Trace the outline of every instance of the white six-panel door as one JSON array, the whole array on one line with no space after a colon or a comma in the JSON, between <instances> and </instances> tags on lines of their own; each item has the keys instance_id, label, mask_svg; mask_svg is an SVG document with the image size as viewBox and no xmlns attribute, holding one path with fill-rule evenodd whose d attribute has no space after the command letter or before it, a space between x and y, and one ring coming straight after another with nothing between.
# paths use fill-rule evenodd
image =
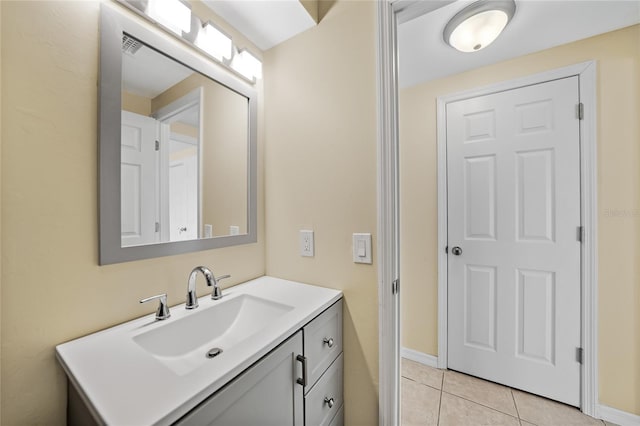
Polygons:
<instances>
[{"instance_id":1,"label":"white six-panel door","mask_svg":"<svg viewBox=\"0 0 640 426\"><path fill-rule=\"evenodd\" d=\"M157 169L157 157L155 149L158 125L155 119L126 111L122 111L121 154L121 243L123 247L128 246L152 243L158 241L158 235L156 231Z\"/></svg>"},{"instance_id":2,"label":"white six-panel door","mask_svg":"<svg viewBox=\"0 0 640 426\"><path fill-rule=\"evenodd\" d=\"M198 156L197 145L190 144L175 140L170 140L171 150L176 159L170 159L169 168L169 217L170 241L194 240L198 238Z\"/></svg>"},{"instance_id":3,"label":"white six-panel door","mask_svg":"<svg viewBox=\"0 0 640 426\"><path fill-rule=\"evenodd\" d=\"M580 218L579 122L575 112L579 99L577 76L449 103L446 108L448 204L448 368L460 371L577 406L580 400L580 366L576 356L580 343L580 243L577 236Z\"/></svg>"}]
</instances>

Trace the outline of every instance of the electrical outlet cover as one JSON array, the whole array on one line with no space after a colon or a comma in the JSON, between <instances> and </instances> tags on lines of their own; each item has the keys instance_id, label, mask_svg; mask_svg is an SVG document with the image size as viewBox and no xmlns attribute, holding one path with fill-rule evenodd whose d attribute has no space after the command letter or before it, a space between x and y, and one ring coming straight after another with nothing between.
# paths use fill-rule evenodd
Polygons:
<instances>
[{"instance_id":1,"label":"electrical outlet cover","mask_svg":"<svg viewBox=\"0 0 640 426\"><path fill-rule=\"evenodd\" d=\"M306 257L314 257L314 234L312 230L301 230L300 233L299 243L300 251L300 255Z\"/></svg>"}]
</instances>

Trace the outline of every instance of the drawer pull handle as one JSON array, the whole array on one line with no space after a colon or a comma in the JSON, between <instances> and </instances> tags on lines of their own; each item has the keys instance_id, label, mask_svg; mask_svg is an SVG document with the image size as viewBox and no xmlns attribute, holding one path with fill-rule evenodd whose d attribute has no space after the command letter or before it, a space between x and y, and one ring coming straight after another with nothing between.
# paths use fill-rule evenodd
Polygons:
<instances>
[{"instance_id":1,"label":"drawer pull handle","mask_svg":"<svg viewBox=\"0 0 640 426\"><path fill-rule=\"evenodd\" d=\"M332 337L328 338L325 337L323 340L324 343L330 348L332 348L334 345L334 339Z\"/></svg>"},{"instance_id":2,"label":"drawer pull handle","mask_svg":"<svg viewBox=\"0 0 640 426\"><path fill-rule=\"evenodd\" d=\"M302 363L302 378L297 378L296 382L304 387L307 385L307 359L305 356L301 355L296 355L296 360Z\"/></svg>"},{"instance_id":3,"label":"drawer pull handle","mask_svg":"<svg viewBox=\"0 0 640 426\"><path fill-rule=\"evenodd\" d=\"M329 406L327 407L331 408L333 407L335 403L334 398L331 398L325 397L324 402Z\"/></svg>"}]
</instances>

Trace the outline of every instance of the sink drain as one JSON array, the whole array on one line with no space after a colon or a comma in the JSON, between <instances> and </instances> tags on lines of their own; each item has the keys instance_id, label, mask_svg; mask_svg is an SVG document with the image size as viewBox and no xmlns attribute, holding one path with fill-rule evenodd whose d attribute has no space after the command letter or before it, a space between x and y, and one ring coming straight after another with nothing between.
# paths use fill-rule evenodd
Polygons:
<instances>
[{"instance_id":1,"label":"sink drain","mask_svg":"<svg viewBox=\"0 0 640 426\"><path fill-rule=\"evenodd\" d=\"M209 358L213 358L221 354L224 351L220 348L212 348L206 353L206 357Z\"/></svg>"}]
</instances>

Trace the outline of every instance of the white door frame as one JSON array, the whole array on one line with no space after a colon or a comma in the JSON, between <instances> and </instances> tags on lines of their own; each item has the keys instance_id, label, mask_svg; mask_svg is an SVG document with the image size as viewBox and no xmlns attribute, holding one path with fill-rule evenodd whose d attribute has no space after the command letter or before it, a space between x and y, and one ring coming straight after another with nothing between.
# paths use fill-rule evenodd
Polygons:
<instances>
[{"instance_id":1,"label":"white door frame","mask_svg":"<svg viewBox=\"0 0 640 426\"><path fill-rule=\"evenodd\" d=\"M397 23L436 9L455 0L426 1L420 0L378 0L377 5L377 198L377 242L379 326L379 426L395 426L400 424L400 320L399 313L400 305L398 289L399 285L399 233L398 146L398 121L397 48L396 33Z\"/></svg>"},{"instance_id":2,"label":"white door frame","mask_svg":"<svg viewBox=\"0 0 640 426\"><path fill-rule=\"evenodd\" d=\"M584 236L581 248L581 343L583 350L583 361L581 369L581 410L586 414L594 416L597 402L597 290L597 247L596 243L597 231L596 164L596 64L594 60L570 66L478 88L437 98L437 159L438 213L438 368L447 369L448 344L447 339L447 295L448 288L447 265L448 257L446 253L448 217L447 206L446 104L452 102L491 94L558 79L575 76L579 77L580 102L584 105L584 115L580 123L580 159L581 223L584 229Z\"/></svg>"},{"instance_id":3,"label":"white door frame","mask_svg":"<svg viewBox=\"0 0 640 426\"><path fill-rule=\"evenodd\" d=\"M441 7L453 1L428 2L412 0L382 0L377 3L377 111L378 135L377 139L378 163L378 289L379 311L379 426L400 425L399 361L400 357L399 331L400 323L398 294L393 292L393 282L399 278L398 177L398 122L397 49L396 33L397 23ZM595 62L588 62L572 73L580 75L580 97L585 106L584 119L580 122L581 142L581 206L582 224L585 229L582 247L582 336L583 357L581 390L582 410L585 414L594 415L598 401L597 348L597 269L596 128L596 117ZM438 202L440 207L443 194L439 183ZM439 257L439 270L443 272L442 261ZM442 170L438 169L438 178L441 183ZM443 247L439 230L438 243ZM438 216L441 225L441 212L439 207ZM439 305L443 295L439 292ZM439 319L439 328L443 325Z\"/></svg>"}]
</instances>

